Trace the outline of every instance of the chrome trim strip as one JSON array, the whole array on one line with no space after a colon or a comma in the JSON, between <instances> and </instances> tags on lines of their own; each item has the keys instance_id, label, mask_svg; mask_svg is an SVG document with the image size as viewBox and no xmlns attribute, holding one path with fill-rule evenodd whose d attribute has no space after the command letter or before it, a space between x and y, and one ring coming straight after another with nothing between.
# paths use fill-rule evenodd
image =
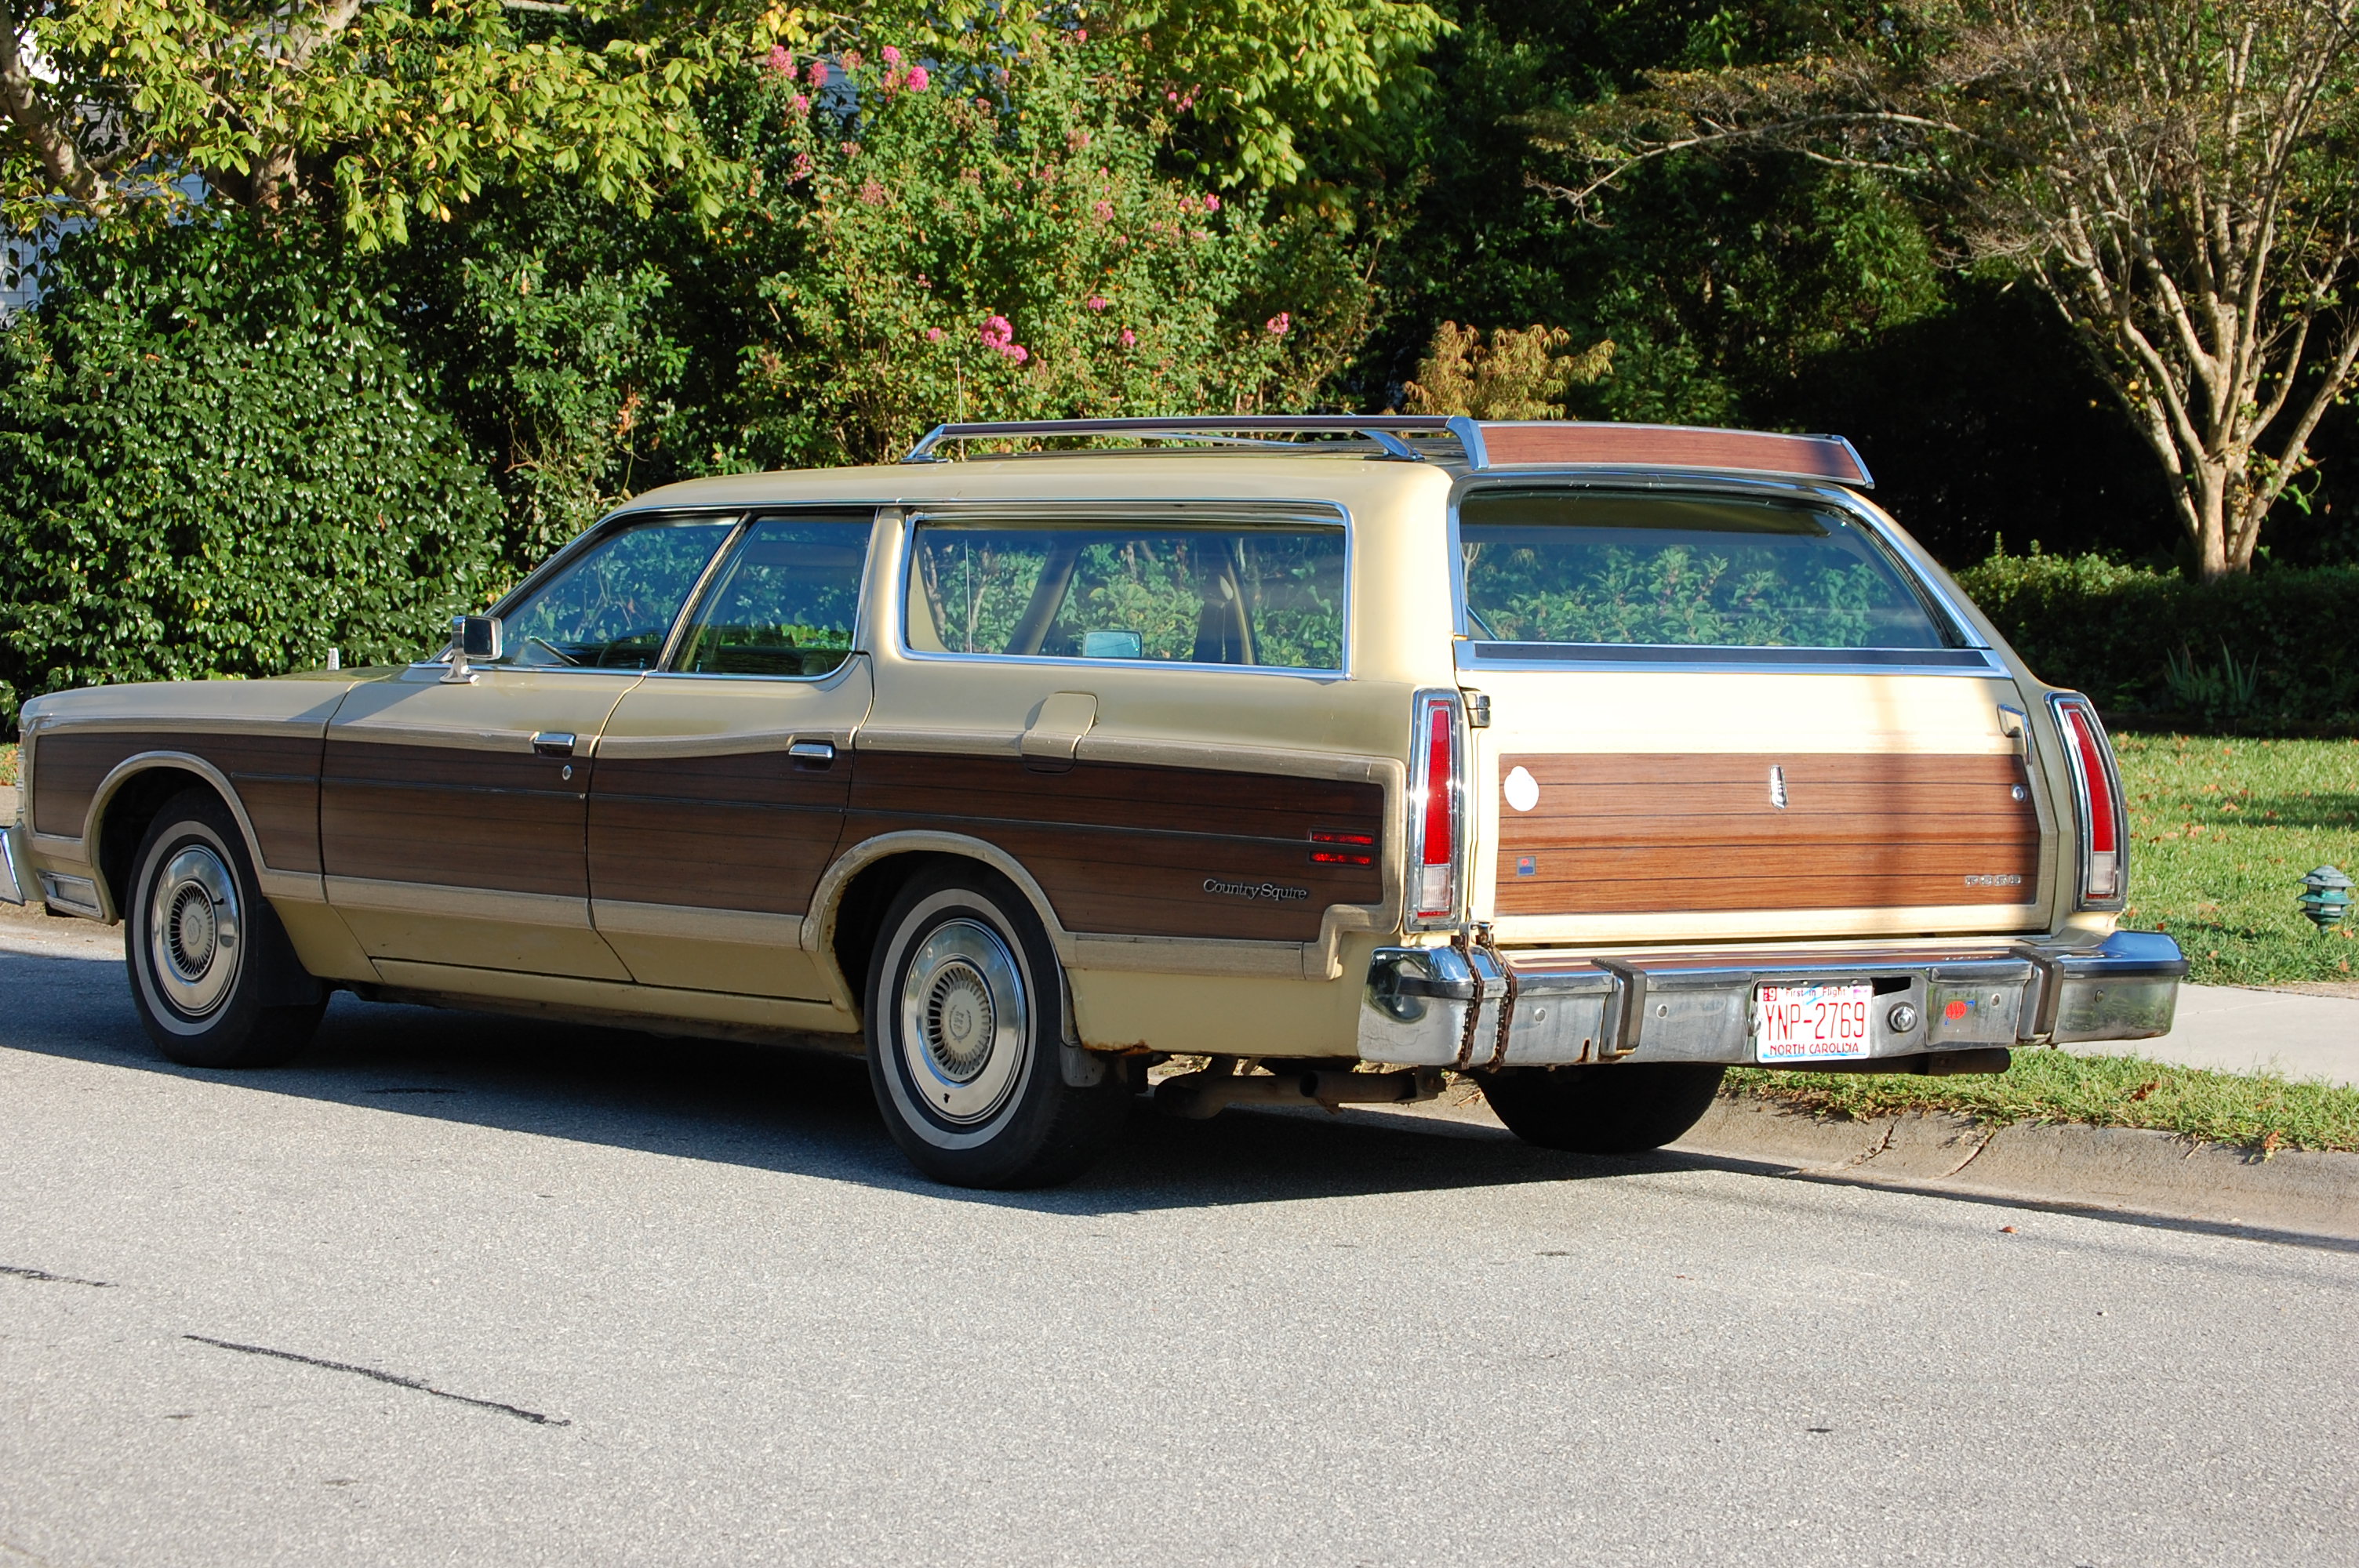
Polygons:
<instances>
[{"instance_id":1,"label":"chrome trim strip","mask_svg":"<svg viewBox=\"0 0 2359 1568\"><path fill-rule=\"evenodd\" d=\"M681 938L799 950L805 914L786 914L592 898L589 915L595 929L620 935Z\"/></svg>"},{"instance_id":2,"label":"chrome trim strip","mask_svg":"<svg viewBox=\"0 0 2359 1568\"><path fill-rule=\"evenodd\" d=\"M550 895L451 885L329 875L323 879L328 900L332 905L592 931L589 899L564 895Z\"/></svg>"}]
</instances>

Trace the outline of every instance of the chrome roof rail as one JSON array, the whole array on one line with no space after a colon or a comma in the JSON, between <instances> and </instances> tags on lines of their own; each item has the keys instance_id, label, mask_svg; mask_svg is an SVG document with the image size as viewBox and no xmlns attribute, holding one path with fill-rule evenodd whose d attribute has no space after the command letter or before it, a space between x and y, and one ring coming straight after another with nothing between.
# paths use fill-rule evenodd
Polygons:
<instances>
[{"instance_id":1,"label":"chrome roof rail","mask_svg":"<svg viewBox=\"0 0 2359 1568\"><path fill-rule=\"evenodd\" d=\"M1427 458L1401 437L1410 435L1464 440L1460 427L1471 429L1473 422L1461 417L1399 416L1238 416L1193 417L1120 417L942 424L925 434L901 461L907 463L943 460L937 450L947 443L965 440L1100 436L1265 448L1298 448L1305 443L1276 437L1335 437L1371 442L1389 458L1423 461Z\"/></svg>"},{"instance_id":2,"label":"chrome roof rail","mask_svg":"<svg viewBox=\"0 0 2359 1568\"><path fill-rule=\"evenodd\" d=\"M901 461L914 463L945 461L941 449L951 442L1111 436L1147 441L1197 443L1270 450L1366 443L1391 460L1464 465L1467 470L1672 470L1837 484L1864 491L1875 481L1852 443L1838 436L1579 421L1481 421L1467 416L1137 416L941 424L922 437Z\"/></svg>"}]
</instances>

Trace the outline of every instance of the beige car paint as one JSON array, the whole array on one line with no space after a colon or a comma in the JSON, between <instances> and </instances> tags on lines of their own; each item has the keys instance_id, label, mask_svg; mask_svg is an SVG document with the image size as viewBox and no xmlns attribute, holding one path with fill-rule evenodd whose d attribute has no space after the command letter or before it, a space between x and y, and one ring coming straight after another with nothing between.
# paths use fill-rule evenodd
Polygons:
<instances>
[{"instance_id":1,"label":"beige car paint","mask_svg":"<svg viewBox=\"0 0 2359 1568\"><path fill-rule=\"evenodd\" d=\"M1072 980L1077 1032L1090 1047L1307 1055L1350 1053L1367 957L1380 941L1440 943L1444 935L1398 936L1409 703L1415 691L1457 687L1456 612L1448 568L1450 472L1431 465L1335 454L1172 453L1066 456L740 476L693 481L642 496L633 510L843 503L881 506L860 643L874 661L874 704L847 738L856 748L1020 755L1027 746L1071 746L1076 757L1375 780L1387 791L1383 903L1331 908L1315 944L1160 940L1065 931L1031 890ZM929 656L902 636L906 513L1190 514L1191 506L1328 510L1349 518L1348 674L1340 676ZM855 986L830 957L834 898L858 867L896 846L846 842L799 929L710 926L641 910L549 909L535 919L456 893L427 904L330 881L327 892L370 946L381 979L411 992L765 1029L847 1031ZM1727 752L1795 743L1794 711L1818 716L1831 748L1990 752L2018 745L1997 717L2002 704L2034 711L2047 691L2001 646L2005 676L1484 672L1495 727L1476 733L1470 917L1485 916L1499 792L1495 759L1507 746ZM2061 913L2073 850L2059 822L2063 759L2047 723L2031 726L2029 768L2049 850L2031 903L1951 910L1812 912L1809 918L1673 914L1509 921L1503 942L1598 949L1735 940L1894 946L1896 934L2042 929L2094 946L2114 925L2104 912ZM429 665L354 696L355 734L375 724L523 745L535 730L605 730L592 691L642 691L612 729L614 745L769 729L756 681L726 694L702 677L560 676L584 685L577 701L552 703L549 689L502 678L419 699L440 673ZM41 724L108 721L158 730L222 721L313 722L353 683L212 682L61 694L27 707L35 748ZM768 949L781 977L792 940L813 969L812 1000L715 992L749 950ZM316 972L355 979L356 961L313 922L297 939ZM1995 636L1929 557L1903 546L1972 627L1997 646ZM88 869L81 841L33 839L36 866ZM527 947L572 953L571 975L519 975ZM278 883L267 890L296 927L302 890ZM635 960L627 969L594 928L603 925ZM639 967L681 984L648 985Z\"/></svg>"}]
</instances>

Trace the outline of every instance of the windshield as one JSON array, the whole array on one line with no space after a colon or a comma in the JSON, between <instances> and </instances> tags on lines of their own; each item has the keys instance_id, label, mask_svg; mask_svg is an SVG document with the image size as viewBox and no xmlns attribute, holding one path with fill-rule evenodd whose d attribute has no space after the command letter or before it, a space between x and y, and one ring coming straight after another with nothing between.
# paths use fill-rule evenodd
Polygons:
<instances>
[{"instance_id":1,"label":"windshield","mask_svg":"<svg viewBox=\"0 0 2359 1568\"><path fill-rule=\"evenodd\" d=\"M1731 497L1498 489L1473 491L1461 503L1466 607L1476 635L1490 641L1566 644L1820 649L1938 649L1955 645L1940 617L1880 544L1854 520L1824 504Z\"/></svg>"}]
</instances>

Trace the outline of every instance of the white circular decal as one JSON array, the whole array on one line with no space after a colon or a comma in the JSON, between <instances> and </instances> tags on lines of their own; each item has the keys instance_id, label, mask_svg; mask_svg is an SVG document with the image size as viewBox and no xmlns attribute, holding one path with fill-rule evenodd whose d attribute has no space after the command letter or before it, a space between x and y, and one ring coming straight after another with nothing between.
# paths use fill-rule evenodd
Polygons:
<instances>
[{"instance_id":1,"label":"white circular decal","mask_svg":"<svg viewBox=\"0 0 2359 1568\"><path fill-rule=\"evenodd\" d=\"M1537 806L1539 796L1539 785L1532 774L1524 767L1518 766L1512 770L1504 782L1503 792L1506 802L1518 812L1528 812Z\"/></svg>"}]
</instances>

